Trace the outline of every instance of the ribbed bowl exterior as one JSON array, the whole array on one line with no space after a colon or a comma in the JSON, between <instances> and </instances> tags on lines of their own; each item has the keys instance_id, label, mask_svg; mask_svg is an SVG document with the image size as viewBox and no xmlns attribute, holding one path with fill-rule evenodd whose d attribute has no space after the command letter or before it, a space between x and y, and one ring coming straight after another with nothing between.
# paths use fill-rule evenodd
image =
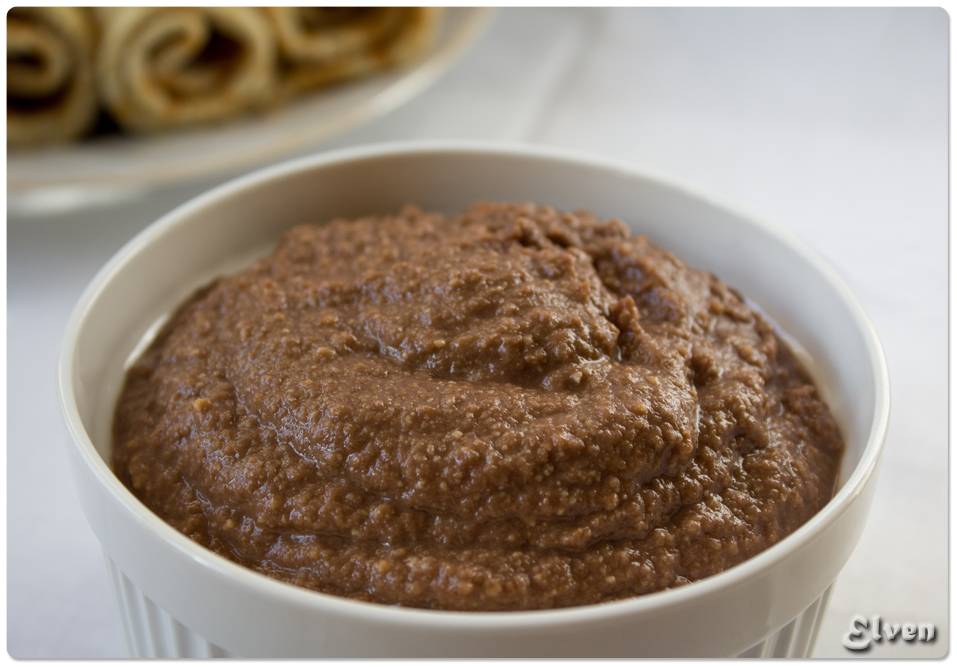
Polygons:
<instances>
[{"instance_id":1,"label":"ribbed bowl exterior","mask_svg":"<svg viewBox=\"0 0 957 667\"><path fill-rule=\"evenodd\" d=\"M121 572L107 556L106 563L122 619L126 644L131 658L244 658L211 642L179 621L145 594ZM746 658L810 658L830 591L829 587L824 594L783 627L738 656L723 656Z\"/></svg>"},{"instance_id":2,"label":"ribbed bowl exterior","mask_svg":"<svg viewBox=\"0 0 957 667\"><path fill-rule=\"evenodd\" d=\"M123 624L125 642L131 658L220 658L239 657L210 642L184 625L146 595L122 573L116 565L107 556L106 563Z\"/></svg>"},{"instance_id":3,"label":"ribbed bowl exterior","mask_svg":"<svg viewBox=\"0 0 957 667\"><path fill-rule=\"evenodd\" d=\"M831 587L822 595L791 621L779 630L771 634L763 640L737 656L743 658L807 658L811 656L817 637L821 621L829 599Z\"/></svg>"}]
</instances>

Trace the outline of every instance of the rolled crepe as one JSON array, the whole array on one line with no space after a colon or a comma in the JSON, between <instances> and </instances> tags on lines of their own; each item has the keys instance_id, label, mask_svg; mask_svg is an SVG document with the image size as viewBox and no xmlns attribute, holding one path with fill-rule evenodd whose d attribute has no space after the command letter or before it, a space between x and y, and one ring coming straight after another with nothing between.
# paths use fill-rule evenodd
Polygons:
<instances>
[{"instance_id":1,"label":"rolled crepe","mask_svg":"<svg viewBox=\"0 0 957 667\"><path fill-rule=\"evenodd\" d=\"M265 10L273 20L279 45L281 86L284 94L289 95L364 75L374 71L406 62L418 55L431 43L441 10L434 8L388 7L371 8L291 7L272 7Z\"/></svg>"},{"instance_id":2,"label":"rolled crepe","mask_svg":"<svg viewBox=\"0 0 957 667\"><path fill-rule=\"evenodd\" d=\"M139 8L110 8L97 10L102 33L97 63L97 79L103 103L108 111L124 129L142 132L219 120L266 105L272 100L276 89L276 44L269 22L258 9L250 8L195 7L184 8L143 7Z\"/></svg>"},{"instance_id":3,"label":"rolled crepe","mask_svg":"<svg viewBox=\"0 0 957 667\"><path fill-rule=\"evenodd\" d=\"M93 53L95 46L95 29L89 12L83 9L63 7L18 7L10 10L7 16L7 120L8 145L19 146L62 141L77 137L89 130L97 116L97 103L93 78Z\"/></svg>"}]
</instances>

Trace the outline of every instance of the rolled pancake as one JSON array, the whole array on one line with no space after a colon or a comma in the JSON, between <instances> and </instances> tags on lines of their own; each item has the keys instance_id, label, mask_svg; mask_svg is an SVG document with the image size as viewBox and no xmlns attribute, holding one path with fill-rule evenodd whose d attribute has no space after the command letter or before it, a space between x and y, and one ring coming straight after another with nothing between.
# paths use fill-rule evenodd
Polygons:
<instances>
[{"instance_id":1,"label":"rolled pancake","mask_svg":"<svg viewBox=\"0 0 957 667\"><path fill-rule=\"evenodd\" d=\"M103 104L124 129L141 132L219 120L263 106L270 102L276 90L276 44L269 22L259 10L250 8L195 7L183 8L144 7L140 8L114 8L97 10L103 34L97 62L97 79Z\"/></svg>"},{"instance_id":2,"label":"rolled pancake","mask_svg":"<svg viewBox=\"0 0 957 667\"><path fill-rule=\"evenodd\" d=\"M411 60L422 52L432 41L441 9L424 7L335 8L325 7L272 7L265 10L273 20L279 45L282 91L288 95L357 77Z\"/></svg>"},{"instance_id":3,"label":"rolled pancake","mask_svg":"<svg viewBox=\"0 0 957 667\"><path fill-rule=\"evenodd\" d=\"M80 136L93 125L97 112L97 103L93 81L93 53L95 46L95 29L88 10L64 7L18 7L10 10L7 16L7 121L8 145L17 146L63 141Z\"/></svg>"}]
</instances>

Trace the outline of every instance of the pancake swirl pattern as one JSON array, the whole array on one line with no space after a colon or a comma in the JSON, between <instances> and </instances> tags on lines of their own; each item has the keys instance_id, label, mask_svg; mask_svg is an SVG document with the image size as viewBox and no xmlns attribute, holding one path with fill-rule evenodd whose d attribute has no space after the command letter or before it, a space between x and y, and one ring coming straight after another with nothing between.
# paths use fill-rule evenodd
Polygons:
<instances>
[{"instance_id":1,"label":"pancake swirl pattern","mask_svg":"<svg viewBox=\"0 0 957 667\"><path fill-rule=\"evenodd\" d=\"M63 141L78 137L90 129L96 117L97 107L93 70L93 50L95 42L95 27L88 14L81 9L62 7L18 7L10 10L7 16L7 117L8 142L14 146L32 145L52 141Z\"/></svg>"},{"instance_id":2,"label":"pancake swirl pattern","mask_svg":"<svg viewBox=\"0 0 957 667\"><path fill-rule=\"evenodd\" d=\"M302 7L265 8L208 6L202 7L16 8L8 14L8 134L11 147L67 141L116 129L130 133L151 133L172 128L215 123L238 116L266 112L299 96L413 61L429 48L436 33L441 9L414 7L340 8Z\"/></svg>"}]
</instances>

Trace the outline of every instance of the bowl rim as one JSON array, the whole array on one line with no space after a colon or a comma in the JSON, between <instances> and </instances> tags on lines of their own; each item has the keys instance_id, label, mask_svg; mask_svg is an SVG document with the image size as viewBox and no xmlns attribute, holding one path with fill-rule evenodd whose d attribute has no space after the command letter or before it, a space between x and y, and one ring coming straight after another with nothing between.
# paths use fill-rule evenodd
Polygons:
<instances>
[{"instance_id":1,"label":"bowl rim","mask_svg":"<svg viewBox=\"0 0 957 667\"><path fill-rule=\"evenodd\" d=\"M847 511L875 471L886 438L890 406L889 383L885 357L875 329L847 285L819 255L789 231L673 183L645 169L637 169L623 162L559 148L510 142L436 141L419 140L372 144L317 153L268 166L223 183L183 203L146 227L114 254L89 283L73 309L62 340L58 370L58 397L67 427L81 458L102 486L140 526L209 573L286 604L315 611L399 625L427 625L480 632L514 630L598 621L611 617L653 612L716 594L760 574L809 543ZM864 342L875 385L875 406L867 441L859 462L825 507L787 537L753 557L722 572L681 587L615 601L549 610L481 612L418 609L354 600L306 589L268 577L208 550L165 523L127 489L96 450L80 418L73 383L74 352L90 308L117 271L167 231L247 189L271 184L301 172L384 158L458 155L528 159L609 172L622 176L641 179L681 197L693 199L731 215L763 231L791 249L829 284L850 314Z\"/></svg>"}]
</instances>

